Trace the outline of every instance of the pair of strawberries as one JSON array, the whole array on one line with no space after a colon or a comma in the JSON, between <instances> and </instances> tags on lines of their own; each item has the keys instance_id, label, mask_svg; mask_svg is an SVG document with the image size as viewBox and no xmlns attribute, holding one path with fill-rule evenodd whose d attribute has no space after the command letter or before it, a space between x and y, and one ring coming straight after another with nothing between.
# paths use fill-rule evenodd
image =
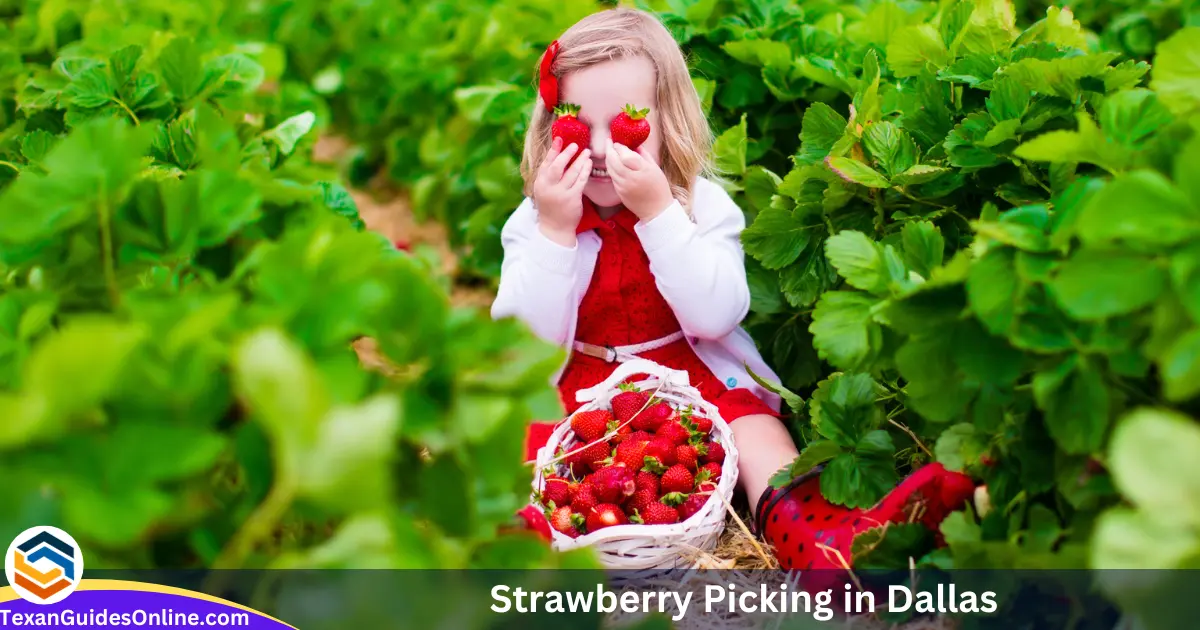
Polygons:
<instances>
[{"instance_id":1,"label":"pair of strawberries","mask_svg":"<svg viewBox=\"0 0 1200 630\"><path fill-rule=\"evenodd\" d=\"M690 407L682 412L627 383L612 400L612 410L593 410L575 414L570 427L580 442L559 453L569 470L569 476L547 474L539 498L551 527L567 536L574 537L611 526L635 523L650 525L679 523L686 520L705 506L720 479L725 455L724 446L712 439L712 420L695 414Z\"/></svg>"},{"instance_id":2,"label":"pair of strawberries","mask_svg":"<svg viewBox=\"0 0 1200 630\"><path fill-rule=\"evenodd\" d=\"M646 117L649 112L648 108L639 109L628 103L624 109L610 124L610 134L613 142L635 150L647 139L651 131L649 123ZM562 138L564 148L573 143L578 147L580 152L591 145L590 128L578 119L580 106L568 103L564 103L555 108L556 119L551 128L552 138Z\"/></svg>"}]
</instances>

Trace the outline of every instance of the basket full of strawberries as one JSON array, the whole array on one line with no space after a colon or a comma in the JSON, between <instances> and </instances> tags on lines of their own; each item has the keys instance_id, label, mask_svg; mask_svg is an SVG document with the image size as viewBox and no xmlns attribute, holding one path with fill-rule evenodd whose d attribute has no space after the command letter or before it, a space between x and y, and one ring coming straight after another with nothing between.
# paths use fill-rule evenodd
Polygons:
<instances>
[{"instance_id":1,"label":"basket full of strawberries","mask_svg":"<svg viewBox=\"0 0 1200 630\"><path fill-rule=\"evenodd\" d=\"M576 394L585 404L556 428L546 445L538 452L532 499L533 505L544 512L551 526L554 549L564 550L587 546L595 548L606 567L618 569L660 569L684 566L696 550L711 551L724 529L727 510L737 479L737 453L728 424L688 381L687 373L639 359L621 364L606 381ZM646 375L646 380L631 382L631 376Z\"/></svg>"}]
</instances>

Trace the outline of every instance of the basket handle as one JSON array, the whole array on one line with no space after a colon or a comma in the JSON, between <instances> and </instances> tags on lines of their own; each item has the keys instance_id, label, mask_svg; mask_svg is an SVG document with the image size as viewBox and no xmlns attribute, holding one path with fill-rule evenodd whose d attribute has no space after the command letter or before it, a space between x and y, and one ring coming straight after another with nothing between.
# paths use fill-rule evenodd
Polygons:
<instances>
[{"instance_id":1,"label":"basket handle","mask_svg":"<svg viewBox=\"0 0 1200 630\"><path fill-rule=\"evenodd\" d=\"M620 364L607 379L589 388L579 390L576 394L577 401L583 403L592 402L608 391L635 374L648 374L676 387L686 387L690 385L687 372L668 368L652 361L644 359L634 359Z\"/></svg>"}]
</instances>

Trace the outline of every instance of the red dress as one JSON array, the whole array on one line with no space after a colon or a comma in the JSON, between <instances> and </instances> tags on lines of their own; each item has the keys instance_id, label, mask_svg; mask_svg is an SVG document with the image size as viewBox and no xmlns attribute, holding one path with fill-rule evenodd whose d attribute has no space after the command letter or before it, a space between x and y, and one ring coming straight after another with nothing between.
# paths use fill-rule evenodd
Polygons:
<instances>
[{"instance_id":1,"label":"red dress","mask_svg":"<svg viewBox=\"0 0 1200 630\"><path fill-rule=\"evenodd\" d=\"M583 215L576 233L594 230L602 242L591 283L580 306L575 340L599 346L623 346L644 343L678 332L681 328L670 306L657 289L648 258L634 229L640 219L625 207L607 221L602 220L592 204L585 198ZM716 377L693 350L685 338L663 347L641 353L640 357L670 368L687 371L690 381L707 401L714 404L727 423L750 414L780 415L746 388L730 389ZM571 357L558 385L560 396L569 414L582 405L574 400L577 390L593 386L608 377L619 364L572 351Z\"/></svg>"}]
</instances>

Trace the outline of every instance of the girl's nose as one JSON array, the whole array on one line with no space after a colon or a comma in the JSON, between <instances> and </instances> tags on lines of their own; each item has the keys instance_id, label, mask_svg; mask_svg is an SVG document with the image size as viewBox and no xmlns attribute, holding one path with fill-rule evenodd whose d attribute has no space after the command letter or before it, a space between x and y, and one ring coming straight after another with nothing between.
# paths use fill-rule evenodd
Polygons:
<instances>
[{"instance_id":1,"label":"girl's nose","mask_svg":"<svg viewBox=\"0 0 1200 630\"><path fill-rule=\"evenodd\" d=\"M590 141L590 147L593 160L603 162L605 157L606 149L608 143L609 133L608 129L592 130Z\"/></svg>"}]
</instances>

